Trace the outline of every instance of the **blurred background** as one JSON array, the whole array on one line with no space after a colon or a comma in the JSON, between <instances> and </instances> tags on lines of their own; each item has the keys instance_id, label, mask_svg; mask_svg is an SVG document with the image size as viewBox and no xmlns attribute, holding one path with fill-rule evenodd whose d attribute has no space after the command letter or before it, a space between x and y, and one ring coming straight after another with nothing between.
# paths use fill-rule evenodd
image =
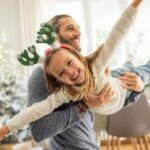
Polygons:
<instances>
[{"instance_id":1,"label":"blurred background","mask_svg":"<svg viewBox=\"0 0 150 150\"><path fill-rule=\"evenodd\" d=\"M2 117L10 107L12 107L12 112L3 118L1 117L0 121L4 123L7 118L21 110L23 108L18 106L24 106L26 99L27 94L26 89L27 82L28 78L34 67L27 67L20 65L15 56L25 48L26 48L32 44L35 44L37 30L39 29L41 23L48 21L52 17L57 14L69 14L74 18L81 28L82 38L81 37L82 49L82 54L85 55L89 54L99 45L104 42L109 32L121 13L132 0L0 0L0 100L0 104L1 108L5 106L8 109L0 111ZM132 61L134 65L138 65L146 63L150 58L150 15L150 0L144 0L143 4L136 22L130 33L114 57L111 64L111 68L119 67L128 60ZM41 49L38 53L42 53L42 46ZM12 100L16 101L15 104ZM10 104L13 103L14 106Z\"/></svg>"},{"instance_id":2,"label":"blurred background","mask_svg":"<svg viewBox=\"0 0 150 150\"><path fill-rule=\"evenodd\" d=\"M121 13L131 1L129 0L54 0L56 1L50 0L0 0L0 58L1 60L0 65L1 75L4 72L9 72L11 67L11 74L20 74L26 77L30 74L31 67L24 67L19 64L16 59L16 54L20 53L23 49L32 44L35 44L36 37L36 33L39 28L40 24L48 20L52 17L57 14L69 14L74 18L81 28L82 38L82 51L83 55L89 54L99 45L105 40L109 32L114 24ZM150 10L149 8L150 4L150 0L144 0L141 10L135 25L130 33L126 39L123 43L120 50L116 54L116 55L113 59L112 67L116 67L123 64L127 59L133 60L136 65L145 63L149 59L150 53L150 48L149 44L150 38L150 16L149 18Z\"/></svg>"}]
</instances>

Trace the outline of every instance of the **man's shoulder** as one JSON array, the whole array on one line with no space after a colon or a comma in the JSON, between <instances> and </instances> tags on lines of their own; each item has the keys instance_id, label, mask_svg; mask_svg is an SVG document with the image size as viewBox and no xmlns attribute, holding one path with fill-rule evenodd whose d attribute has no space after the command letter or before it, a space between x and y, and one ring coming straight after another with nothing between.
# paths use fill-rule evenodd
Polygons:
<instances>
[{"instance_id":1,"label":"man's shoulder","mask_svg":"<svg viewBox=\"0 0 150 150\"><path fill-rule=\"evenodd\" d=\"M46 79L45 76L44 70L41 66L37 66L33 71L30 76L28 80L28 84L31 84L29 85L34 84L35 85L43 83L45 84Z\"/></svg>"},{"instance_id":2,"label":"man's shoulder","mask_svg":"<svg viewBox=\"0 0 150 150\"><path fill-rule=\"evenodd\" d=\"M35 102L37 102L47 98L48 95L50 94L47 89L46 80L44 70L41 66L37 66L33 71L28 80L28 86L27 84L28 90L28 106L32 105Z\"/></svg>"},{"instance_id":3,"label":"man's shoulder","mask_svg":"<svg viewBox=\"0 0 150 150\"><path fill-rule=\"evenodd\" d=\"M33 79L37 78L41 79L39 78L44 78L45 77L43 68L41 66L37 66L33 71L30 76L29 79L33 80Z\"/></svg>"}]
</instances>

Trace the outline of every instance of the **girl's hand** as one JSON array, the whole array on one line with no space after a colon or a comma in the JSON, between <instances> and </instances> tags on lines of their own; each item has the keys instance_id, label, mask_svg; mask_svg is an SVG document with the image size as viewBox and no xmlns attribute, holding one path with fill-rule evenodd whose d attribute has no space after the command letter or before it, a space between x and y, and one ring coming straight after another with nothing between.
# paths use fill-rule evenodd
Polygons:
<instances>
[{"instance_id":1,"label":"girl's hand","mask_svg":"<svg viewBox=\"0 0 150 150\"><path fill-rule=\"evenodd\" d=\"M143 82L140 78L139 76L134 73L133 73L128 72L124 73L124 75L120 77L117 78L122 81L123 84L122 85L123 88L126 89L132 90L136 92L140 92L143 91L144 87L144 83Z\"/></svg>"},{"instance_id":2,"label":"girl's hand","mask_svg":"<svg viewBox=\"0 0 150 150\"><path fill-rule=\"evenodd\" d=\"M134 8L138 8L143 0L133 0L132 4L131 4Z\"/></svg>"},{"instance_id":3,"label":"girl's hand","mask_svg":"<svg viewBox=\"0 0 150 150\"><path fill-rule=\"evenodd\" d=\"M88 98L86 102L86 103L88 106L88 107L92 109L93 108L97 108L102 106L106 104L111 102L112 101L112 97L114 93L114 91L112 89L110 84L108 84L110 83L106 84L102 91L100 93L96 94L95 94L93 89L90 90L87 98Z\"/></svg>"},{"instance_id":4,"label":"girl's hand","mask_svg":"<svg viewBox=\"0 0 150 150\"><path fill-rule=\"evenodd\" d=\"M7 126L3 126L1 127L0 128L0 141L2 141L4 139L5 135L9 133L10 132Z\"/></svg>"}]
</instances>

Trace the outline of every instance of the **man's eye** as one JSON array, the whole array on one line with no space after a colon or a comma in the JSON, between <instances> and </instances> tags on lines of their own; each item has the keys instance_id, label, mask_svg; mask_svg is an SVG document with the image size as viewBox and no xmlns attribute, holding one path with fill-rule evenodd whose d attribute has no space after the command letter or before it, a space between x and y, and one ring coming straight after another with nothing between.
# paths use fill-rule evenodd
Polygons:
<instances>
[{"instance_id":1,"label":"man's eye","mask_svg":"<svg viewBox=\"0 0 150 150\"><path fill-rule=\"evenodd\" d=\"M72 31L74 29L72 27L67 29L70 30Z\"/></svg>"}]
</instances>

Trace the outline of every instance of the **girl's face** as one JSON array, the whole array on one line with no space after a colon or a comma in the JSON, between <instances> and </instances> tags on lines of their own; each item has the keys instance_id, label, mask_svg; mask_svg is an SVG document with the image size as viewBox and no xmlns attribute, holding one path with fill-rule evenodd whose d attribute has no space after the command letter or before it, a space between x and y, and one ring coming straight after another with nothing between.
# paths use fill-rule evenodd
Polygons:
<instances>
[{"instance_id":1,"label":"girl's face","mask_svg":"<svg viewBox=\"0 0 150 150\"><path fill-rule=\"evenodd\" d=\"M77 57L72 54L72 53L67 50L63 50L65 49L61 50L60 50L54 54L53 55L51 59L50 63L47 70L55 77L57 78L57 80L68 85L77 85L83 83L84 79L85 79L85 75L84 66Z\"/></svg>"}]
</instances>

